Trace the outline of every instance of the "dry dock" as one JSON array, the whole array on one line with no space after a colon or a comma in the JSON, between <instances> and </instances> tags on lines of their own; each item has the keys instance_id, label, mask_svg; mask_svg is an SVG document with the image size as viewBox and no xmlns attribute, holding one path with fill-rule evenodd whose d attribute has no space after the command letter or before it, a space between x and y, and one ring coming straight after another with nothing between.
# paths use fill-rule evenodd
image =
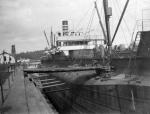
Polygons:
<instances>
[{"instance_id":1,"label":"dry dock","mask_svg":"<svg viewBox=\"0 0 150 114\"><path fill-rule=\"evenodd\" d=\"M2 114L56 114L55 108L54 110L52 106L49 102L48 104L46 100L44 97L40 92L28 79L24 79L22 68L20 67L21 68L17 68L16 75L14 80L14 84L12 86L8 96L1 108L1 110L0 110Z\"/></svg>"}]
</instances>

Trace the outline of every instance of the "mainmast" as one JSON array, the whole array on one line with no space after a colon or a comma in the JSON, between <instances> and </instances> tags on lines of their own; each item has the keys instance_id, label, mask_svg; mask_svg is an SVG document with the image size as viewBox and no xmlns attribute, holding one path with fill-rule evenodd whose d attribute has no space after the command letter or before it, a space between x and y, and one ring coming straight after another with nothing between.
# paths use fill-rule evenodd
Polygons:
<instances>
[{"instance_id":1,"label":"mainmast","mask_svg":"<svg viewBox=\"0 0 150 114\"><path fill-rule=\"evenodd\" d=\"M107 41L108 51L108 58L110 63L111 54L111 50L112 46L111 40L110 29L110 25L109 21L110 17L112 14L112 10L109 6L108 8L108 0L103 0L104 11L105 15L105 19L106 27L107 35L107 39L108 43Z\"/></svg>"},{"instance_id":2,"label":"mainmast","mask_svg":"<svg viewBox=\"0 0 150 114\"><path fill-rule=\"evenodd\" d=\"M52 27L51 27L50 40L51 48L55 47L54 46L54 42L53 35Z\"/></svg>"}]
</instances>

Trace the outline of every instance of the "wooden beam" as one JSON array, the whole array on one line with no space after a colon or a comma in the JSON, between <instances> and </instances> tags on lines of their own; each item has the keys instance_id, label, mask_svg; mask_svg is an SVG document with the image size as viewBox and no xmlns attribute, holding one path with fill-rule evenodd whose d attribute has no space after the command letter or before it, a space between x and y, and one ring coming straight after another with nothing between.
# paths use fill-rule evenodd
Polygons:
<instances>
[{"instance_id":1,"label":"wooden beam","mask_svg":"<svg viewBox=\"0 0 150 114\"><path fill-rule=\"evenodd\" d=\"M54 81L52 82L48 82L42 83L42 85L47 84L45 85L50 84L55 84L62 81Z\"/></svg>"},{"instance_id":2,"label":"wooden beam","mask_svg":"<svg viewBox=\"0 0 150 114\"><path fill-rule=\"evenodd\" d=\"M24 73L30 74L33 73L51 73L66 72L76 72L81 71L96 70L108 70L108 67L106 66L101 66L99 67L82 67L68 68L48 68L34 69L24 69Z\"/></svg>"}]
</instances>

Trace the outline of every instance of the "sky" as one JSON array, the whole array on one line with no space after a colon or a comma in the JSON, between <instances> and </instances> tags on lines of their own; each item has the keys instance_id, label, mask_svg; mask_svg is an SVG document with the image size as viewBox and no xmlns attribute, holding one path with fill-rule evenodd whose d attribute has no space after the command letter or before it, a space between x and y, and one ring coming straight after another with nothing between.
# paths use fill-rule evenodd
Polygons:
<instances>
[{"instance_id":1,"label":"sky","mask_svg":"<svg viewBox=\"0 0 150 114\"><path fill-rule=\"evenodd\" d=\"M64 20L69 20L70 26L71 29L75 29L81 27L82 25L84 29L88 23L89 19L94 7L94 0L0 0L0 51L5 50L9 52L10 52L12 43L13 44L15 44L17 53L29 51L40 50L44 49L47 45L43 32L44 30L46 31L48 36L49 36L52 27L53 31L55 32L61 30L61 21ZM150 5L150 1L148 0L130 0L128 8L123 21L124 22L121 26L119 30L114 43L118 44L123 42L124 41L128 44L129 44L135 23L135 20L141 19L142 9L147 9ZM112 36L115 29L115 28L124 5L126 1L127 0L108 0L111 3L108 5L112 6L113 10L113 15L110 19L111 29ZM92 28L97 28L98 24L98 19L95 12L94 21L95 19L95 24L93 24ZM98 5L100 12L101 14L102 12L102 6L101 4L102 0L97 0ZM149 14L145 14L146 17ZM122 38L123 36L127 38ZM115 1L115 6L113 2L114 2ZM83 25L80 23L84 23ZM116 7L119 6L119 8ZM145 10L144 13L146 12Z\"/></svg>"}]
</instances>

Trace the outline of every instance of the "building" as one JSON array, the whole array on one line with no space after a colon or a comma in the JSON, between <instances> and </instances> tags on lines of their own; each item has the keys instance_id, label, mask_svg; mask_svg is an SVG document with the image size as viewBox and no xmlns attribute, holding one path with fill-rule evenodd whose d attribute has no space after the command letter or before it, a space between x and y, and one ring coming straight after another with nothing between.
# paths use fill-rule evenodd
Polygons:
<instances>
[{"instance_id":1,"label":"building","mask_svg":"<svg viewBox=\"0 0 150 114\"><path fill-rule=\"evenodd\" d=\"M10 54L4 51L0 54L0 64L6 64L11 63L11 64L15 63L15 58Z\"/></svg>"}]
</instances>

